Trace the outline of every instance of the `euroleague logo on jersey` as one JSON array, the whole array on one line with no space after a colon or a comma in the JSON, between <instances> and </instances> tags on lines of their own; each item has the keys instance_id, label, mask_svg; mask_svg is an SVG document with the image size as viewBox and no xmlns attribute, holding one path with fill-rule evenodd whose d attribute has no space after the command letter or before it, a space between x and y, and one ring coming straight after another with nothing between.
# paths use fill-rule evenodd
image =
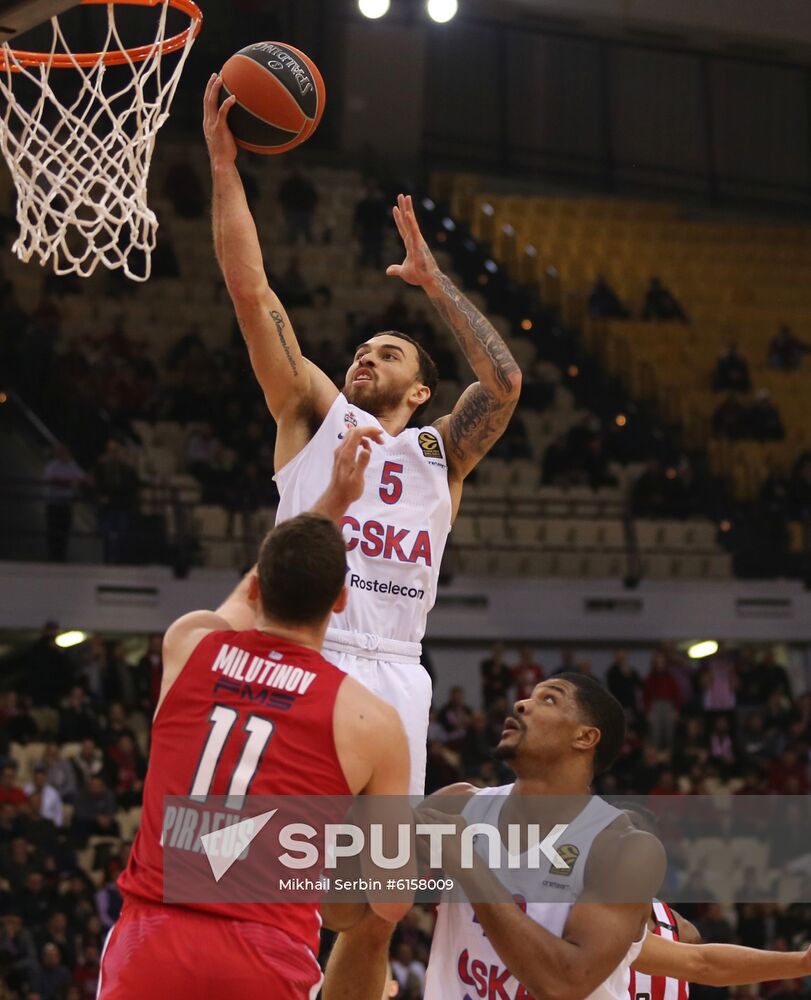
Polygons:
<instances>
[{"instance_id":1,"label":"euroleague logo on jersey","mask_svg":"<svg viewBox=\"0 0 811 1000\"><path fill-rule=\"evenodd\" d=\"M342 440L350 429L358 426L358 420L353 411L347 411L344 416L345 431L338 434L338 439Z\"/></svg>"},{"instance_id":2,"label":"euroleague logo on jersey","mask_svg":"<svg viewBox=\"0 0 811 1000\"><path fill-rule=\"evenodd\" d=\"M441 457L441 453L439 441L436 435L430 432L424 431L419 434L418 438L418 442L424 456L430 458L434 458Z\"/></svg>"}]
</instances>

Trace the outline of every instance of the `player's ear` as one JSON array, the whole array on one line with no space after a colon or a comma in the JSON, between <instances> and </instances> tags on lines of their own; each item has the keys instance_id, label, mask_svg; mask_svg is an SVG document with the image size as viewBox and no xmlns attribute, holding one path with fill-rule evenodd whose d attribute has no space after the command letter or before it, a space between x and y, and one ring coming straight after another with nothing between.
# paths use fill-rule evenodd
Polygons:
<instances>
[{"instance_id":1,"label":"player's ear","mask_svg":"<svg viewBox=\"0 0 811 1000\"><path fill-rule=\"evenodd\" d=\"M348 602L348 591L346 586L343 586L339 595L332 609L334 613L341 613L346 609Z\"/></svg>"},{"instance_id":2,"label":"player's ear","mask_svg":"<svg viewBox=\"0 0 811 1000\"><path fill-rule=\"evenodd\" d=\"M418 408L428 402L431 396L431 389L426 385L418 384L413 387L410 398L411 402Z\"/></svg>"},{"instance_id":3,"label":"player's ear","mask_svg":"<svg viewBox=\"0 0 811 1000\"><path fill-rule=\"evenodd\" d=\"M593 726L583 726L578 728L574 738L574 744L577 749L583 751L594 751L601 738L601 734L599 729Z\"/></svg>"},{"instance_id":4,"label":"player's ear","mask_svg":"<svg viewBox=\"0 0 811 1000\"><path fill-rule=\"evenodd\" d=\"M256 573L252 573L249 580L248 589L248 600L252 603L260 603L260 593L258 576Z\"/></svg>"}]
</instances>

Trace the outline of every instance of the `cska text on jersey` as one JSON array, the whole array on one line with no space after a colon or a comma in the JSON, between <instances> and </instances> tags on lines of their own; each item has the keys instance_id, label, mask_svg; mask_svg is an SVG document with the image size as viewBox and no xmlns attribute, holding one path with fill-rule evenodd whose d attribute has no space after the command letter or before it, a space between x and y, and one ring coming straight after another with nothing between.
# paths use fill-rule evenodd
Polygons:
<instances>
[{"instance_id":1,"label":"cska text on jersey","mask_svg":"<svg viewBox=\"0 0 811 1000\"><path fill-rule=\"evenodd\" d=\"M421 562L428 567L432 566L432 557L430 535L426 529L415 531L372 520L366 521L362 524L353 516L344 516L339 524L346 540L348 552L358 548L361 553L371 558L379 558L414 564Z\"/></svg>"}]
</instances>

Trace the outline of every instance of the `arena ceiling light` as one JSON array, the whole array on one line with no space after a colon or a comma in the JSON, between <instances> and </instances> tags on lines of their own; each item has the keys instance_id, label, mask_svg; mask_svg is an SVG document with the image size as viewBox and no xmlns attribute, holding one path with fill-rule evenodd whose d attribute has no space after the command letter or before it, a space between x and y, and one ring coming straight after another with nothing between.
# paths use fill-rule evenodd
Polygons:
<instances>
[{"instance_id":1,"label":"arena ceiling light","mask_svg":"<svg viewBox=\"0 0 811 1000\"><path fill-rule=\"evenodd\" d=\"M358 7L361 14L370 19L378 19L387 14L390 8L390 0L358 0Z\"/></svg>"},{"instance_id":2,"label":"arena ceiling light","mask_svg":"<svg viewBox=\"0 0 811 1000\"><path fill-rule=\"evenodd\" d=\"M713 640L707 640L694 643L688 647L687 652L688 656L692 659L702 659L715 654L718 650L718 643Z\"/></svg>"},{"instance_id":3,"label":"arena ceiling light","mask_svg":"<svg viewBox=\"0 0 811 1000\"><path fill-rule=\"evenodd\" d=\"M458 10L458 0L428 0L427 5L427 11L432 20L438 23L447 23L455 16Z\"/></svg>"},{"instance_id":4,"label":"arena ceiling light","mask_svg":"<svg viewBox=\"0 0 811 1000\"><path fill-rule=\"evenodd\" d=\"M68 630L57 635L54 640L55 644L60 648L66 649L82 643L87 639L87 634L79 630Z\"/></svg>"}]
</instances>

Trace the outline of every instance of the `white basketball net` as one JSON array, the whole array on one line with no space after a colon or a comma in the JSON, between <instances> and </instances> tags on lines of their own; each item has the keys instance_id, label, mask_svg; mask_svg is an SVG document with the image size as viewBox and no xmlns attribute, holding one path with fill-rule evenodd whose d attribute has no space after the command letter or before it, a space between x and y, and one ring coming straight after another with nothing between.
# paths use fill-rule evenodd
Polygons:
<instances>
[{"instance_id":1,"label":"white basketball net","mask_svg":"<svg viewBox=\"0 0 811 1000\"><path fill-rule=\"evenodd\" d=\"M19 62L7 43L2 46L7 65L19 66L19 72L0 72L0 91L7 102L0 125L0 146L10 168L17 193L17 221L21 232L12 249L24 263L36 255L43 266L50 262L56 274L75 273L87 278L101 262L110 269L122 268L129 279L144 281L149 277L159 221L147 204L147 179L157 133L166 120L182 70L196 35L190 30L184 46L170 60L161 58L169 4L162 1L157 37L145 60L134 62L127 53L115 23L115 4L107 3L107 35L98 59L91 67L80 66L68 47L57 17L50 18L53 31L50 57L63 53L70 57L70 69L54 68L50 62L26 68ZM24 78L36 87L40 95L31 108L24 107L14 95L15 78ZM51 71L71 75L71 99L63 104L51 87ZM108 51L124 51L127 59L120 68L108 69L102 56ZM105 77L116 78L126 74L128 79L112 88ZM130 254L137 253L130 268Z\"/></svg>"}]
</instances>

